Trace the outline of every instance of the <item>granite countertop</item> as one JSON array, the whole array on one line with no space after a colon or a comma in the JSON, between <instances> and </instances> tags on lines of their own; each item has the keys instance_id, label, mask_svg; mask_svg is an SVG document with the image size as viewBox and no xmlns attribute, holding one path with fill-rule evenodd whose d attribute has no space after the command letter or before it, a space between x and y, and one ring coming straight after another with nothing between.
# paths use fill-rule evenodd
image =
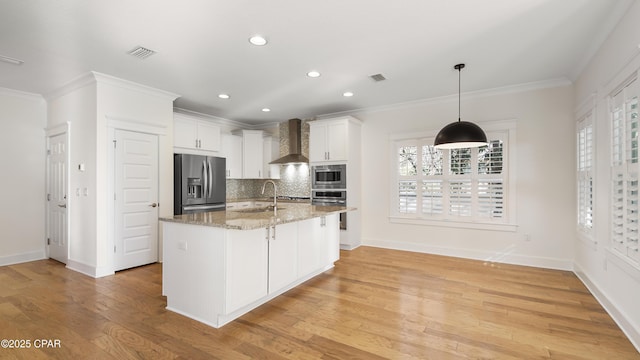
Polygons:
<instances>
[{"instance_id":1,"label":"granite countertop","mask_svg":"<svg viewBox=\"0 0 640 360\"><path fill-rule=\"evenodd\" d=\"M247 230L263 228L276 224L281 224L305 220L330 214L351 211L356 209L352 207L340 206L321 206L289 202L278 204L278 209L274 214L274 211L267 211L251 212L252 209L246 209L206 212L190 214L176 215L169 217L160 217L161 221L205 226L218 227L228 229Z\"/></svg>"}]
</instances>

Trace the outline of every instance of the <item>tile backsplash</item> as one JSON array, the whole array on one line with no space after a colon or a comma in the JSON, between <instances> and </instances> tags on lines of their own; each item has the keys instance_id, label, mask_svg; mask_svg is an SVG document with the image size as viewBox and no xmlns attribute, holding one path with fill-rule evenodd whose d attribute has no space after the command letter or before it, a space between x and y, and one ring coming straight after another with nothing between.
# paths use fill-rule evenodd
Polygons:
<instances>
[{"instance_id":1,"label":"tile backsplash","mask_svg":"<svg viewBox=\"0 0 640 360\"><path fill-rule=\"evenodd\" d=\"M306 197L310 197L310 179L309 168L307 164L301 164L299 165L284 165L280 167L281 178L272 180L276 183L278 190L278 196ZM273 186L267 185L264 196L261 193L262 187L267 179L228 179L226 182L227 190L226 194L227 200L264 197L273 196Z\"/></svg>"}]
</instances>

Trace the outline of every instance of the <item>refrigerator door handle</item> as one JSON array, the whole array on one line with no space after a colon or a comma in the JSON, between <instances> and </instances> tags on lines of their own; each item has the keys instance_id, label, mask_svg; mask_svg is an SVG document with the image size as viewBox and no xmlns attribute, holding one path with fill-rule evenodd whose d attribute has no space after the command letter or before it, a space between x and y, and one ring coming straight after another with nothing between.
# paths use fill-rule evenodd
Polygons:
<instances>
[{"instance_id":1,"label":"refrigerator door handle","mask_svg":"<svg viewBox=\"0 0 640 360\"><path fill-rule=\"evenodd\" d=\"M208 175L207 170L206 161L203 161L202 165L203 181L203 197L206 198L207 198L207 193Z\"/></svg>"},{"instance_id":2,"label":"refrigerator door handle","mask_svg":"<svg viewBox=\"0 0 640 360\"><path fill-rule=\"evenodd\" d=\"M208 165L208 172L209 170L208 177L208 186L209 186L208 191L208 195L210 198L213 194L213 184L214 180L213 176L213 172L211 164L211 160L209 160L207 161Z\"/></svg>"}]
</instances>

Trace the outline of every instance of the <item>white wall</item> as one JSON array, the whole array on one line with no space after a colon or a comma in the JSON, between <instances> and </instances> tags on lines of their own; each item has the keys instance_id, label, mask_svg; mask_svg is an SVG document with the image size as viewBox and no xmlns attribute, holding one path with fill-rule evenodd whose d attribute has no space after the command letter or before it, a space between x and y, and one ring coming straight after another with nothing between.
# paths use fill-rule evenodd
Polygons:
<instances>
[{"instance_id":1,"label":"white wall","mask_svg":"<svg viewBox=\"0 0 640 360\"><path fill-rule=\"evenodd\" d=\"M48 99L48 106L47 127L51 128L62 124L69 123L69 174L68 185L69 189L67 206L70 225L68 236L69 247L68 262L80 264L84 264L89 267L96 265L96 234L95 230L96 218L96 165L95 161L96 153L96 86L94 82L85 82L75 88L55 94ZM77 188L82 189L87 188L88 196L77 196L75 192ZM77 165L85 163L85 172L79 171Z\"/></svg>"},{"instance_id":2,"label":"white wall","mask_svg":"<svg viewBox=\"0 0 640 360\"><path fill-rule=\"evenodd\" d=\"M101 195L97 202L97 268L107 269L111 267L112 259L113 239L107 238L108 230L113 227L109 220L108 205L113 203L109 184L113 182L114 176L109 170L109 159L108 152L113 149L110 134L110 129L121 129L126 130L158 133L159 145L159 217L173 216L173 105L174 95L140 85L102 75L99 75L98 91L97 126L97 154L96 158L98 172L96 190ZM162 249L162 234L160 233L159 248Z\"/></svg>"},{"instance_id":3,"label":"white wall","mask_svg":"<svg viewBox=\"0 0 640 360\"><path fill-rule=\"evenodd\" d=\"M2 126L0 133L0 152L2 156L2 175L0 175L0 196L3 204L0 208L0 228L2 232L0 239L0 265L45 258L45 151L46 145L44 128L46 123L46 103L41 96L0 88L0 122Z\"/></svg>"},{"instance_id":4,"label":"white wall","mask_svg":"<svg viewBox=\"0 0 640 360\"><path fill-rule=\"evenodd\" d=\"M398 224L389 222L390 182L391 177L389 136L393 134L435 130L434 134L443 126L457 119L457 96L442 100L409 104L386 110L366 111L353 115L363 121L362 132L362 230L363 244L493 261L555 268L570 269L573 257L573 240L575 233L575 187L573 101L573 88L567 84L560 86L556 82L555 87L513 92L494 91L462 97L462 119L482 124L494 120L516 119L517 125L516 155L517 159L516 173L517 231L496 231L432 226ZM525 241L525 235L530 235L530 241Z\"/></svg>"},{"instance_id":5,"label":"white wall","mask_svg":"<svg viewBox=\"0 0 640 360\"><path fill-rule=\"evenodd\" d=\"M69 212L71 227L69 233L69 259L67 266L75 270L97 277L113 273L113 239L110 235L113 228L112 190L113 174L110 170L110 152L113 148L111 135L115 129L160 133L159 140L159 216L168 216L173 214L173 105L174 95L123 80L96 73L89 73L75 79L48 97L48 126L52 127L66 122L70 122L70 180ZM87 188L88 195L75 196L78 189ZM85 164L85 171L78 171L78 164Z\"/></svg>"},{"instance_id":6,"label":"white wall","mask_svg":"<svg viewBox=\"0 0 640 360\"><path fill-rule=\"evenodd\" d=\"M640 68L640 21L640 1L635 1L631 7L576 82L575 89L576 104L580 105L576 115L595 105L595 118L596 160L594 229L595 233L593 239L582 239L578 234L572 237L576 249L575 264L575 271L587 285L618 323L638 349L640 349L640 306L638 306L640 297L640 269L622 261L611 252L610 217L610 133L607 98L612 89Z\"/></svg>"}]
</instances>

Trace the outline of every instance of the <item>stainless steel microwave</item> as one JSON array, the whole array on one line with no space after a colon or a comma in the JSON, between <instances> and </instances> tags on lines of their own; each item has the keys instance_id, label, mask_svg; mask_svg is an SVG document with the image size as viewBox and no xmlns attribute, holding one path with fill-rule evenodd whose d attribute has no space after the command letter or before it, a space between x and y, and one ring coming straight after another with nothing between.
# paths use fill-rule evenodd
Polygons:
<instances>
[{"instance_id":1,"label":"stainless steel microwave","mask_svg":"<svg viewBox=\"0 0 640 360\"><path fill-rule=\"evenodd\" d=\"M316 165L312 166L311 176L312 184L312 189L346 189L347 185L346 172L346 164L339 164L335 165Z\"/></svg>"}]
</instances>

